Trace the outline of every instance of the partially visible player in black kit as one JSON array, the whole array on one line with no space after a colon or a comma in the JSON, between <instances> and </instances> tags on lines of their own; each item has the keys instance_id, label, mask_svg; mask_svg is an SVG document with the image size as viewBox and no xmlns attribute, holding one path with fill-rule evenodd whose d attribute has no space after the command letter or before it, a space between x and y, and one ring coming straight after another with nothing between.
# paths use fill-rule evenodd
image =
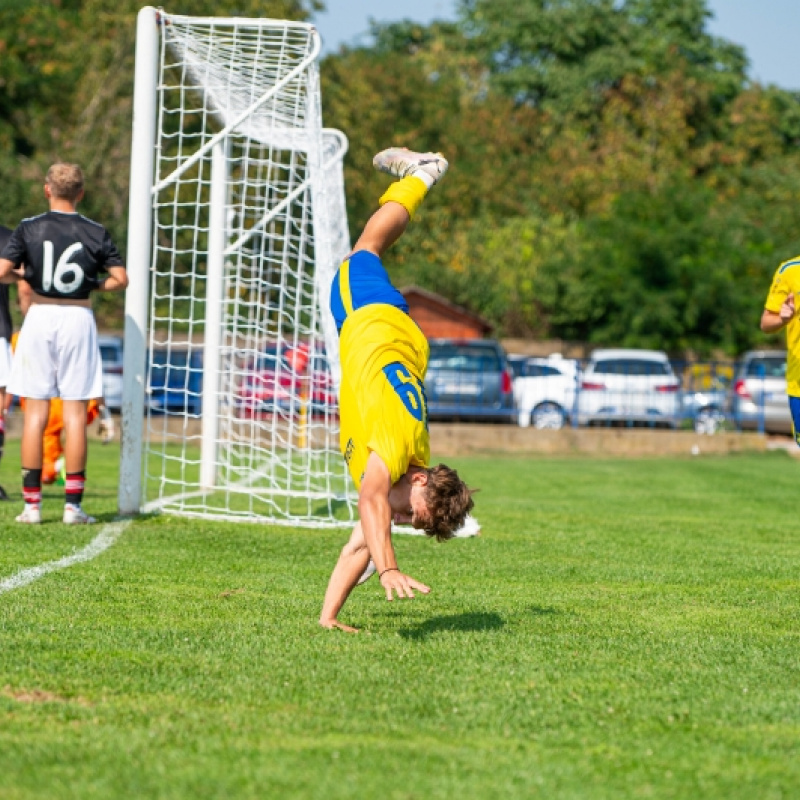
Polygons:
<instances>
[{"instance_id":1,"label":"partially visible player in black kit","mask_svg":"<svg viewBox=\"0 0 800 800\"><path fill-rule=\"evenodd\" d=\"M2 459L5 441L6 388L10 379L11 365L11 349L10 344L13 330L10 310L8 285L0 284L0 459ZM0 225L0 254L12 235L12 230ZM9 499L4 489L0 485L0 501L5 501Z\"/></svg>"},{"instance_id":2,"label":"partially visible player in black kit","mask_svg":"<svg viewBox=\"0 0 800 800\"><path fill-rule=\"evenodd\" d=\"M90 291L122 291L129 283L120 253L103 226L77 213L76 208L83 195L83 176L79 165L58 163L50 167L43 187L50 209L47 213L21 221L0 255L0 283L11 283L24 278L33 290L32 302L21 329L13 361L8 392L26 398L22 443L23 493L26 507L16 519L23 524L41 522L42 441L49 414L50 398L62 397L65 430L66 492L63 523L84 524L97 521L80 507L85 486L87 446L86 421L88 400L103 395L102 376L96 326L90 303Z\"/></svg>"}]
</instances>

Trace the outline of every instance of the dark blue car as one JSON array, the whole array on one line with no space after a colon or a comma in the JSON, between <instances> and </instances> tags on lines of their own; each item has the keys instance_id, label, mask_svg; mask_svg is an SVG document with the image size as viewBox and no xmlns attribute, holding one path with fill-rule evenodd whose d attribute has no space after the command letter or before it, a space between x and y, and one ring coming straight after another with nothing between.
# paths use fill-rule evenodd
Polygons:
<instances>
[{"instance_id":1,"label":"dark blue car","mask_svg":"<svg viewBox=\"0 0 800 800\"><path fill-rule=\"evenodd\" d=\"M509 422L515 419L512 378L506 354L499 342L489 339L462 340L448 339L432 339L430 343L430 353L425 383L428 406L428 415L431 420L443 420L447 419Z\"/></svg>"},{"instance_id":2,"label":"dark blue car","mask_svg":"<svg viewBox=\"0 0 800 800\"><path fill-rule=\"evenodd\" d=\"M157 348L148 359L150 366L148 380L148 391L145 402L151 413L187 413L193 416L200 416L202 408L202 389L203 371L202 350L198 348L177 347Z\"/></svg>"}]
</instances>

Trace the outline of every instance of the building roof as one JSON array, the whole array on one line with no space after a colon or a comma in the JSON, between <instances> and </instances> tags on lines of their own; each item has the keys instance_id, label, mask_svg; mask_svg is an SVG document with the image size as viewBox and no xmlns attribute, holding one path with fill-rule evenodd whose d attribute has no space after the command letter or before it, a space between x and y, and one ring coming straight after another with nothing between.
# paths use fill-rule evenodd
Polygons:
<instances>
[{"instance_id":1,"label":"building roof","mask_svg":"<svg viewBox=\"0 0 800 800\"><path fill-rule=\"evenodd\" d=\"M400 289L401 293L409 303L416 301L447 318L465 322L475 326L485 335L492 331L494 326L482 317L460 306L455 304L438 294L421 288L417 286L411 285Z\"/></svg>"}]
</instances>

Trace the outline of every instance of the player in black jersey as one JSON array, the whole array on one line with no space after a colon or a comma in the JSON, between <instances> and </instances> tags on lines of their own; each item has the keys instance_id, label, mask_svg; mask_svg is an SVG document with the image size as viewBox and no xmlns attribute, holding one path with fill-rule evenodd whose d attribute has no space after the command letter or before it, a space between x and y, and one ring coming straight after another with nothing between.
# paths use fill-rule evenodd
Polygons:
<instances>
[{"instance_id":1,"label":"player in black jersey","mask_svg":"<svg viewBox=\"0 0 800 800\"><path fill-rule=\"evenodd\" d=\"M9 300L9 285L0 284L0 460L3 453L5 441L6 388L10 377L11 365L11 352L10 345L12 333L12 324ZM12 231L4 226L0 226L0 253L11 237ZM9 499L4 489L0 485L0 501L4 501Z\"/></svg>"},{"instance_id":2,"label":"player in black jersey","mask_svg":"<svg viewBox=\"0 0 800 800\"><path fill-rule=\"evenodd\" d=\"M35 524L41 521L42 440L49 413L50 398L62 397L66 443L66 502L62 521L68 524L96 522L80 508L84 490L87 446L86 421L88 400L102 395L102 374L96 327L89 298L92 291L118 291L128 286L127 274L118 250L103 226L77 213L76 208L83 195L83 175L78 165L59 163L49 169L43 189L51 210L44 214L21 221L0 255L0 282L7 283L25 279L33 290L32 301L20 332L8 387L10 393L26 398L22 444L23 490L26 506L16 521Z\"/></svg>"}]
</instances>

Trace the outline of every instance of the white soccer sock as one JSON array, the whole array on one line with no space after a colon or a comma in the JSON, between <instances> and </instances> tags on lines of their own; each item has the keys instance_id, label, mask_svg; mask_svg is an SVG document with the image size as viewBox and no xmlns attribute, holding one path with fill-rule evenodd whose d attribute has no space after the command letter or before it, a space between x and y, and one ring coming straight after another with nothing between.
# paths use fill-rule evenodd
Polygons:
<instances>
[{"instance_id":1,"label":"white soccer sock","mask_svg":"<svg viewBox=\"0 0 800 800\"><path fill-rule=\"evenodd\" d=\"M427 189L429 189L433 186L435 182L435 178L432 176L422 168L419 168L412 172L407 173L423 181L426 185Z\"/></svg>"}]
</instances>

